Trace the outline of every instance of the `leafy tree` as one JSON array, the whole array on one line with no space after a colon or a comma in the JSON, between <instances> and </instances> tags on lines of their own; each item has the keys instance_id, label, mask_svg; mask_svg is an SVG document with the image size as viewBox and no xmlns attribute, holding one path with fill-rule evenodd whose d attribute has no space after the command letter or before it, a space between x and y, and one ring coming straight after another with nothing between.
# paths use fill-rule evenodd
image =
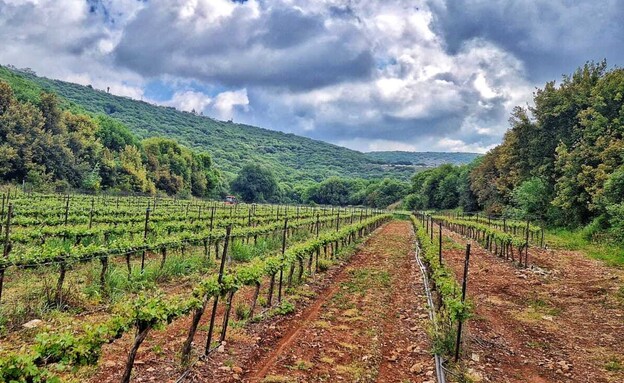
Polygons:
<instances>
[{"instance_id":1,"label":"leafy tree","mask_svg":"<svg viewBox=\"0 0 624 383\"><path fill-rule=\"evenodd\" d=\"M545 181L540 178L535 177L525 181L513 190L512 197L513 205L520 219L538 219L541 221L545 218L545 214L549 207L549 200L548 187Z\"/></svg>"},{"instance_id":2,"label":"leafy tree","mask_svg":"<svg viewBox=\"0 0 624 383\"><path fill-rule=\"evenodd\" d=\"M336 177L332 177L307 190L308 199L318 204L333 205L348 205L351 201L351 195L355 192L354 187L354 181L343 179Z\"/></svg>"},{"instance_id":3,"label":"leafy tree","mask_svg":"<svg viewBox=\"0 0 624 383\"><path fill-rule=\"evenodd\" d=\"M409 184L399 181L391 179L385 179L380 183L374 185L373 191L368 194L366 198L367 205L370 206L380 208L384 208L400 200L406 196L409 189Z\"/></svg>"},{"instance_id":4,"label":"leafy tree","mask_svg":"<svg viewBox=\"0 0 624 383\"><path fill-rule=\"evenodd\" d=\"M231 185L232 190L240 196L243 201L248 202L270 202L274 201L278 194L279 190L278 184L275 176L271 170L258 164L250 163L243 167L238 175Z\"/></svg>"},{"instance_id":5,"label":"leafy tree","mask_svg":"<svg viewBox=\"0 0 624 383\"><path fill-rule=\"evenodd\" d=\"M130 131L127 127L118 121L106 116L101 115L97 117L97 121L99 128L96 134L103 146L113 151L118 152L122 150L128 145L136 146L140 146L139 142L135 136Z\"/></svg>"},{"instance_id":6,"label":"leafy tree","mask_svg":"<svg viewBox=\"0 0 624 383\"><path fill-rule=\"evenodd\" d=\"M419 193L411 193L406 196L404 200L404 208L408 210L420 210L425 208L425 203L423 195Z\"/></svg>"},{"instance_id":7,"label":"leafy tree","mask_svg":"<svg viewBox=\"0 0 624 383\"><path fill-rule=\"evenodd\" d=\"M128 145L119 153L119 167L117 179L117 183L122 190L126 190L152 194L156 189L154 184L148 177L147 171L142 161L141 152L134 146Z\"/></svg>"},{"instance_id":8,"label":"leafy tree","mask_svg":"<svg viewBox=\"0 0 624 383\"><path fill-rule=\"evenodd\" d=\"M82 184L83 188L87 190L94 191L99 191L101 187L102 179L100 173L99 164L96 165L88 175L83 179Z\"/></svg>"}]
</instances>

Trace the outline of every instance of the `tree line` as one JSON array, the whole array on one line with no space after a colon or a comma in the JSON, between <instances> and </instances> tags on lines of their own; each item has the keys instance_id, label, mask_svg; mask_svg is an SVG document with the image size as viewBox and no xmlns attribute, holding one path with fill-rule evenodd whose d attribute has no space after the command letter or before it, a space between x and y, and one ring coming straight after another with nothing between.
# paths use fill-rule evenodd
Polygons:
<instances>
[{"instance_id":1,"label":"tree line","mask_svg":"<svg viewBox=\"0 0 624 383\"><path fill-rule=\"evenodd\" d=\"M342 205L366 205L374 207L384 207L401 199L408 191L408 183L388 179L382 180L346 179L331 177L320 183L310 181L294 184L279 182L273 167L254 163L246 164L229 185L225 178L216 168L209 154L184 147L175 140L157 137L140 140L120 121L106 115L87 113L61 99L54 93L44 92L21 99L16 96L12 86L0 80L0 181L23 184L30 190L63 192L73 190L92 192L113 192L154 194L159 192L178 196L221 197L230 192L237 194L244 202L307 203Z\"/></svg>"},{"instance_id":2,"label":"tree line","mask_svg":"<svg viewBox=\"0 0 624 383\"><path fill-rule=\"evenodd\" d=\"M384 208L402 199L409 192L409 184L395 179L372 180L358 179L348 179L337 177L331 177L319 183L302 183L293 188L286 184L278 182L276 176L270 168L255 163L251 163L244 166L231 184L231 189L246 202L272 202L303 203L340 206L353 205L364 205L379 208Z\"/></svg>"},{"instance_id":3,"label":"tree line","mask_svg":"<svg viewBox=\"0 0 624 383\"><path fill-rule=\"evenodd\" d=\"M170 195L183 194L201 197L209 196L217 190L219 185L219 173L214 167L209 154L188 149L173 140L155 137L140 141L122 123L103 115L92 116L85 113L73 112L63 107L60 99L53 93L42 92L36 102L18 100L9 84L0 81L0 179L6 182L23 183L36 190L59 191L74 189L92 192L103 190L152 194L161 191Z\"/></svg>"},{"instance_id":4,"label":"tree line","mask_svg":"<svg viewBox=\"0 0 624 383\"><path fill-rule=\"evenodd\" d=\"M515 107L510 119L510 128L505 135L502 143L468 166L447 165L413 176L410 194L405 201L407 207L444 209L461 208L467 211L483 210L487 213L529 218L557 226L585 227L589 235L605 231L618 241L624 240L624 70L619 68L609 69L605 61L598 63L588 62L558 83L551 81L534 93L533 106Z\"/></svg>"}]
</instances>

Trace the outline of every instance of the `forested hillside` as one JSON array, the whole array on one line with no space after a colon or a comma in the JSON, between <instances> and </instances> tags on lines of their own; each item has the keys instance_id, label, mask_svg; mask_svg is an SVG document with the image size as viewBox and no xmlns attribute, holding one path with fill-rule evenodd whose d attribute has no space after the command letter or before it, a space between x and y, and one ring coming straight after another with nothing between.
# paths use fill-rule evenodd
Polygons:
<instances>
[{"instance_id":1,"label":"forested hillside","mask_svg":"<svg viewBox=\"0 0 624 383\"><path fill-rule=\"evenodd\" d=\"M396 165L421 167L433 167L445 164L461 165L469 163L481 155L477 153L455 152L417 152L395 151L378 151L366 153L367 157L380 164Z\"/></svg>"},{"instance_id":2,"label":"forested hillside","mask_svg":"<svg viewBox=\"0 0 624 383\"><path fill-rule=\"evenodd\" d=\"M171 194L207 197L214 191L219 182L219 175L214 168L209 154L190 150L169 139L155 137L140 141L120 123L106 116L92 117L84 114L72 112L61 107L61 100L53 93L39 93L37 104L17 99L10 85L0 80L0 172L2 180L17 183L27 183L31 189L65 191L70 188L96 192L102 189L153 194L158 190Z\"/></svg>"},{"instance_id":3,"label":"forested hillside","mask_svg":"<svg viewBox=\"0 0 624 383\"><path fill-rule=\"evenodd\" d=\"M69 102L72 108L111 117L125 124L140 139L156 136L172 138L191 148L209 152L217 166L229 181L244 165L251 162L264 165L274 171L279 181L287 183L292 186L303 181L321 181L332 176L359 178L382 178L387 176L406 179L411 176L413 169L383 167L362 153L327 143L294 135L246 125L220 121L188 112L182 112L170 107L164 107L113 95L101 90L66 82L39 77L32 73L0 67L0 79L10 83L19 99L37 103L41 90L54 92Z\"/></svg>"},{"instance_id":4,"label":"forested hillside","mask_svg":"<svg viewBox=\"0 0 624 383\"><path fill-rule=\"evenodd\" d=\"M598 233L609 232L609 239L624 242L624 69L608 69L606 63L587 63L570 76L565 76L559 84L552 80L534 94L534 107L516 107L511 118L511 126L502 143L470 166L430 170L413 177L412 194L408 199L409 206L420 208L449 208L460 207L469 211L483 209L489 213L530 218L561 226L576 227L586 226L586 234L591 237Z\"/></svg>"}]
</instances>

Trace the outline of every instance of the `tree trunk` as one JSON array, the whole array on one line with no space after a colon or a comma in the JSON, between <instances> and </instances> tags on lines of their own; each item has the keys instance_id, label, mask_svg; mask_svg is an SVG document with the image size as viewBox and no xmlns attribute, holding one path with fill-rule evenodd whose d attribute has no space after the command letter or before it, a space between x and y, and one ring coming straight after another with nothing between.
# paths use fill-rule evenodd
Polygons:
<instances>
[{"instance_id":1,"label":"tree trunk","mask_svg":"<svg viewBox=\"0 0 624 383\"><path fill-rule=\"evenodd\" d=\"M128 273L128 280L132 279L131 278L131 271L132 273L131 264L131 255L129 252L126 256L126 262Z\"/></svg>"},{"instance_id":2,"label":"tree trunk","mask_svg":"<svg viewBox=\"0 0 624 383\"><path fill-rule=\"evenodd\" d=\"M268 292L268 296L267 301L268 307L271 307L272 305L272 300L274 287L275 281L275 274L272 274L271 276L269 288Z\"/></svg>"},{"instance_id":3,"label":"tree trunk","mask_svg":"<svg viewBox=\"0 0 624 383\"><path fill-rule=\"evenodd\" d=\"M66 263L63 261L60 265L60 273L59 278L57 282L57 285L55 297L55 301L57 305L58 308L60 308L62 304L62 289L64 281L66 274Z\"/></svg>"},{"instance_id":4,"label":"tree trunk","mask_svg":"<svg viewBox=\"0 0 624 383\"><path fill-rule=\"evenodd\" d=\"M252 302L250 310L250 314L249 316L251 320L253 318L255 309L261 286L259 282L256 282L256 285L253 297L252 298Z\"/></svg>"},{"instance_id":5,"label":"tree trunk","mask_svg":"<svg viewBox=\"0 0 624 383\"><path fill-rule=\"evenodd\" d=\"M108 267L108 256L104 255L100 259L102 265L102 269L100 275L100 289L103 295L105 293L106 283L106 274Z\"/></svg>"},{"instance_id":6,"label":"tree trunk","mask_svg":"<svg viewBox=\"0 0 624 383\"><path fill-rule=\"evenodd\" d=\"M164 247L161 249L161 253L162 257L161 256L161 261L159 269L162 270L164 267L166 261L167 255L167 251L166 247Z\"/></svg>"},{"instance_id":7,"label":"tree trunk","mask_svg":"<svg viewBox=\"0 0 624 383\"><path fill-rule=\"evenodd\" d=\"M147 328L139 329L129 353L121 383L129 383L130 381L132 371L135 358L138 350L140 346L145 339L152 327L148 326Z\"/></svg>"},{"instance_id":8,"label":"tree trunk","mask_svg":"<svg viewBox=\"0 0 624 383\"><path fill-rule=\"evenodd\" d=\"M191 324L187 338L183 345L182 352L181 350L182 358L182 365L188 365L192 343L198 327L200 321L209 300L209 297L204 297L203 301L202 306L194 311Z\"/></svg>"},{"instance_id":9,"label":"tree trunk","mask_svg":"<svg viewBox=\"0 0 624 383\"><path fill-rule=\"evenodd\" d=\"M233 298L235 291L231 290L228 295L228 298L226 302L226 309L223 320L222 330L220 339L220 343L223 343L225 340L229 318L231 310Z\"/></svg>"}]
</instances>

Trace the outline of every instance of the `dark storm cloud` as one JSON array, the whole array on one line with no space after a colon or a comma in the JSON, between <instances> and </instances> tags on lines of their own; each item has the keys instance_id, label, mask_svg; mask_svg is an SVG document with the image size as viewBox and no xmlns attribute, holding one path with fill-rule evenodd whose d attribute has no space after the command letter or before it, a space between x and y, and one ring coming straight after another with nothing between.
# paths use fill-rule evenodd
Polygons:
<instances>
[{"instance_id":1,"label":"dark storm cloud","mask_svg":"<svg viewBox=\"0 0 624 383\"><path fill-rule=\"evenodd\" d=\"M561 74L567 74L587 61L599 61L606 58L610 63L621 63L624 59L624 3L620 0L597 1L593 0L515 0L509 1L447 0L445 1L431 1L431 8L435 15L434 26L444 38L449 52L454 55L469 39L481 38L495 43L523 61L532 80L542 82L559 78Z\"/></svg>"},{"instance_id":2,"label":"dark storm cloud","mask_svg":"<svg viewBox=\"0 0 624 383\"><path fill-rule=\"evenodd\" d=\"M325 24L325 14L311 12L305 13L298 8L275 5L268 9L264 9L258 14L249 6L243 4L235 6L221 17L211 17L209 9L196 9L184 17L180 17L180 8L147 6L128 24L114 53L117 64L147 76L171 75L188 77L233 87L254 86L273 86L299 90L315 88L345 81L369 78L374 68L374 59L367 40L355 25L338 20Z\"/></svg>"}]
</instances>

